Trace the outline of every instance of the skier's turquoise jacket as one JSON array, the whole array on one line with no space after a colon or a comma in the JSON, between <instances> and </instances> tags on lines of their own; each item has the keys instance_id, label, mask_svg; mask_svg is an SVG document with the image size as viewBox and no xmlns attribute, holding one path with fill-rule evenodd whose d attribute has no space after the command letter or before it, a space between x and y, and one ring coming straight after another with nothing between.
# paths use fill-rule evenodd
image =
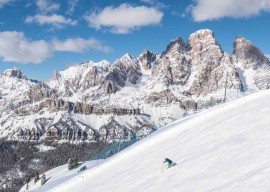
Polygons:
<instances>
[{"instance_id":1,"label":"skier's turquoise jacket","mask_svg":"<svg viewBox=\"0 0 270 192\"><path fill-rule=\"evenodd\" d=\"M168 165L171 165L173 163L172 160L171 160L167 158L166 157L163 163L166 163L167 161Z\"/></svg>"}]
</instances>

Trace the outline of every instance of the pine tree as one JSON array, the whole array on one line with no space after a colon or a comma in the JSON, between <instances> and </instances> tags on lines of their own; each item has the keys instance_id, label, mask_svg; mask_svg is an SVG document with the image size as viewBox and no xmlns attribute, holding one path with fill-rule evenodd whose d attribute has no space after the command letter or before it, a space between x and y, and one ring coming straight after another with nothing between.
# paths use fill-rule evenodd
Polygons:
<instances>
[{"instance_id":1,"label":"pine tree","mask_svg":"<svg viewBox=\"0 0 270 192\"><path fill-rule=\"evenodd\" d=\"M28 185L30 181L30 177L28 176L25 177L26 189L30 188L29 187L29 185Z\"/></svg>"},{"instance_id":2,"label":"pine tree","mask_svg":"<svg viewBox=\"0 0 270 192\"><path fill-rule=\"evenodd\" d=\"M41 178L41 185L44 185L46 182L46 177L44 173L43 174Z\"/></svg>"},{"instance_id":3,"label":"pine tree","mask_svg":"<svg viewBox=\"0 0 270 192\"><path fill-rule=\"evenodd\" d=\"M68 161L68 169L71 170L72 170L72 158L69 158Z\"/></svg>"},{"instance_id":4,"label":"pine tree","mask_svg":"<svg viewBox=\"0 0 270 192\"><path fill-rule=\"evenodd\" d=\"M78 163L78 159L76 158L70 158L68 161L68 169L71 170L75 168L76 166L77 168Z\"/></svg>"},{"instance_id":5,"label":"pine tree","mask_svg":"<svg viewBox=\"0 0 270 192\"><path fill-rule=\"evenodd\" d=\"M35 180L34 178L35 185L36 183L39 179L39 173L37 171L35 174Z\"/></svg>"}]
</instances>

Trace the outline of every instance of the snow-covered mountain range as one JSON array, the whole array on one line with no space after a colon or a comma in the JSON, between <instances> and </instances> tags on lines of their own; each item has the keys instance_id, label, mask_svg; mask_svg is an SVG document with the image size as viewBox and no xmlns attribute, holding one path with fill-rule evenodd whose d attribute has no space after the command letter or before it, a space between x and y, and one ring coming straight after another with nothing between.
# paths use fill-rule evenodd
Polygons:
<instances>
[{"instance_id":1,"label":"snow-covered mountain range","mask_svg":"<svg viewBox=\"0 0 270 192\"><path fill-rule=\"evenodd\" d=\"M225 53L215 38L211 30L205 29L191 34L186 44L180 37L169 43L165 50L159 55L146 50L137 57L127 54L113 63L103 61L96 63L89 61L70 67L64 71L54 71L50 80L46 82L40 82L28 79L19 69L15 68L7 70L0 75L0 137L8 139L33 140L45 139L50 140L61 140L65 141L72 140L95 141L100 140L111 142L117 140L139 138L149 134L161 126L195 112L223 102L224 98L229 101L263 89L268 89L270 84L270 63L268 58L255 46L249 41L242 37L237 37L234 42L232 55Z\"/></svg>"}]
</instances>

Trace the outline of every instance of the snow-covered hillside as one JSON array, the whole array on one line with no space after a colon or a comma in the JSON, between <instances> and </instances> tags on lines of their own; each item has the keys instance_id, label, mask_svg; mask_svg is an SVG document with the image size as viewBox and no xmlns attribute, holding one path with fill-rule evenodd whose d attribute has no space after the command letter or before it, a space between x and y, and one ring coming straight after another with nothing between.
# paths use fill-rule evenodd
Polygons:
<instances>
[{"instance_id":1,"label":"snow-covered hillside","mask_svg":"<svg viewBox=\"0 0 270 192\"><path fill-rule=\"evenodd\" d=\"M38 189L32 188L32 191L39 191L72 192L76 191L107 192L141 192L152 191L189 192L194 191L198 192L229 191L239 192L258 191L269 191L270 187L270 164L269 160L270 154L270 90L256 93L240 99L224 104L215 107L195 115L177 121L162 128L151 135L109 159L97 167L87 170L67 179L59 180L58 185L51 187L49 180L43 187ZM170 169L163 169L162 163L165 157L172 159L178 164Z\"/></svg>"}]
</instances>

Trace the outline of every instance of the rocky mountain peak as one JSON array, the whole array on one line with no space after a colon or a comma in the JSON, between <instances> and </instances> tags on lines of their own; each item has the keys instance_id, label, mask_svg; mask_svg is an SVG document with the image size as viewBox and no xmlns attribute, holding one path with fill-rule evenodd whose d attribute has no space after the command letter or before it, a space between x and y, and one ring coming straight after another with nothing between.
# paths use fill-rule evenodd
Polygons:
<instances>
[{"instance_id":1,"label":"rocky mountain peak","mask_svg":"<svg viewBox=\"0 0 270 192\"><path fill-rule=\"evenodd\" d=\"M199 30L195 32L190 35L189 40L193 39L197 39L196 38L203 40L201 39L210 40L215 39L215 36L213 31L209 29L201 29L203 30Z\"/></svg>"},{"instance_id":2,"label":"rocky mountain peak","mask_svg":"<svg viewBox=\"0 0 270 192\"><path fill-rule=\"evenodd\" d=\"M220 61L224 54L224 52L219 44L216 40L215 37L214 32L208 29L203 29L205 30L200 30L190 35L188 42L188 50L189 54L193 61L193 64L196 65L207 64L211 63L215 66L218 66L220 63Z\"/></svg>"},{"instance_id":3,"label":"rocky mountain peak","mask_svg":"<svg viewBox=\"0 0 270 192\"><path fill-rule=\"evenodd\" d=\"M131 60L133 60L137 58L128 53L127 53L121 57L120 60L126 59Z\"/></svg>"},{"instance_id":4,"label":"rocky mountain peak","mask_svg":"<svg viewBox=\"0 0 270 192\"><path fill-rule=\"evenodd\" d=\"M137 65L139 65L138 60L135 56L133 56L128 53L126 53L126 54L121 57L121 58L116 60L114 64L115 65L121 63L122 63L122 65L126 68L128 68L128 66Z\"/></svg>"},{"instance_id":5,"label":"rocky mountain peak","mask_svg":"<svg viewBox=\"0 0 270 192\"><path fill-rule=\"evenodd\" d=\"M144 70L148 70L152 68L152 63L156 60L157 56L155 53L150 52L150 51L145 49L140 55L138 58L142 65L142 67Z\"/></svg>"},{"instance_id":6,"label":"rocky mountain peak","mask_svg":"<svg viewBox=\"0 0 270 192\"><path fill-rule=\"evenodd\" d=\"M248 40L241 36L237 36L235 40L233 45L234 49L240 48L243 47L248 47L252 46L252 43Z\"/></svg>"},{"instance_id":7,"label":"rocky mountain peak","mask_svg":"<svg viewBox=\"0 0 270 192\"><path fill-rule=\"evenodd\" d=\"M173 54L173 55L177 53L184 53L186 51L187 47L185 43L181 37L177 37L176 39L171 41L168 45L165 51L162 53L161 57L165 56L163 55L167 55L171 53Z\"/></svg>"},{"instance_id":8,"label":"rocky mountain peak","mask_svg":"<svg viewBox=\"0 0 270 192\"><path fill-rule=\"evenodd\" d=\"M3 75L11 77L15 77L21 79L25 79L26 81L27 77L19 70L21 69L19 69L15 67L11 69L7 69L7 70L3 72Z\"/></svg>"},{"instance_id":9,"label":"rocky mountain peak","mask_svg":"<svg viewBox=\"0 0 270 192\"><path fill-rule=\"evenodd\" d=\"M233 89L239 89L241 83L236 75L235 70L232 64L229 56L224 52L219 44L216 40L213 31L207 29L203 29L205 30L200 30L190 35L188 42L188 54L192 61L192 68L193 76L189 82L189 92L194 95L206 95L210 93L224 88L224 73L224 69L230 71L229 75L230 79L228 85ZM196 71L196 73L193 72Z\"/></svg>"},{"instance_id":10,"label":"rocky mountain peak","mask_svg":"<svg viewBox=\"0 0 270 192\"><path fill-rule=\"evenodd\" d=\"M139 60L135 57L127 53L128 54L126 54L114 63L114 67L116 69L115 67L118 67L123 75L125 76L124 79L126 79L126 78L133 84L135 84L139 82L142 74L141 73L141 69L139 64Z\"/></svg>"},{"instance_id":11,"label":"rocky mountain peak","mask_svg":"<svg viewBox=\"0 0 270 192\"><path fill-rule=\"evenodd\" d=\"M125 54L125 55L120 58L120 59L115 62L116 63L114 64L119 66L120 65L125 68L126 71L129 67L135 67L135 69L138 65L139 67L139 62L137 58L136 57L131 55L128 53Z\"/></svg>"},{"instance_id":12,"label":"rocky mountain peak","mask_svg":"<svg viewBox=\"0 0 270 192\"><path fill-rule=\"evenodd\" d=\"M79 64L83 67L82 68L81 67L82 71L81 73L85 72L87 69L92 68L96 68L98 72L99 71L108 71L109 67L110 69L111 63L109 61L105 60L102 60L96 63L93 61L88 61L84 63Z\"/></svg>"},{"instance_id":13,"label":"rocky mountain peak","mask_svg":"<svg viewBox=\"0 0 270 192\"><path fill-rule=\"evenodd\" d=\"M144 51L138 56L141 57L149 55L156 55L156 54L146 49L142 50Z\"/></svg>"},{"instance_id":14,"label":"rocky mountain peak","mask_svg":"<svg viewBox=\"0 0 270 192\"><path fill-rule=\"evenodd\" d=\"M183 85L186 83L191 72L190 69L190 64L191 62L189 57L187 53L187 47L182 38L178 37L178 38L174 40L169 43L166 49L157 60L154 65L151 72L152 77L159 77L168 85L176 84L177 85Z\"/></svg>"},{"instance_id":15,"label":"rocky mountain peak","mask_svg":"<svg viewBox=\"0 0 270 192\"><path fill-rule=\"evenodd\" d=\"M104 68L106 68L110 66L110 62L106 60L101 60L103 61L98 62L98 65Z\"/></svg>"},{"instance_id":16,"label":"rocky mountain peak","mask_svg":"<svg viewBox=\"0 0 270 192\"><path fill-rule=\"evenodd\" d=\"M221 50L221 48L217 41L216 41L215 37L214 32L208 29L203 29L205 30L200 30L196 32L191 34L189 38L188 43L189 50L193 50L192 49L197 52L203 51L208 49L212 47L210 46L214 46L217 48Z\"/></svg>"},{"instance_id":17,"label":"rocky mountain peak","mask_svg":"<svg viewBox=\"0 0 270 192\"><path fill-rule=\"evenodd\" d=\"M60 73L56 70L54 70L52 75L51 80L58 80L60 77L61 79L61 77Z\"/></svg>"},{"instance_id":18,"label":"rocky mountain peak","mask_svg":"<svg viewBox=\"0 0 270 192\"><path fill-rule=\"evenodd\" d=\"M259 48L255 46L248 40L243 37L239 36L235 39L233 46L234 50L233 51L233 56L237 63L238 62L248 64L248 65L244 66L247 68L251 67L255 68L261 65L265 65L270 66L270 63L268 58L261 52Z\"/></svg>"},{"instance_id":19,"label":"rocky mountain peak","mask_svg":"<svg viewBox=\"0 0 270 192\"><path fill-rule=\"evenodd\" d=\"M248 40L243 37L239 36L235 39L233 48L234 46L232 57L233 62L237 68L238 72L248 77L250 79L245 83L244 84L244 90L253 89L251 90L265 89L269 89L270 85L270 62L268 58L261 52L259 48L255 46ZM253 74L252 76L249 74Z\"/></svg>"}]
</instances>

